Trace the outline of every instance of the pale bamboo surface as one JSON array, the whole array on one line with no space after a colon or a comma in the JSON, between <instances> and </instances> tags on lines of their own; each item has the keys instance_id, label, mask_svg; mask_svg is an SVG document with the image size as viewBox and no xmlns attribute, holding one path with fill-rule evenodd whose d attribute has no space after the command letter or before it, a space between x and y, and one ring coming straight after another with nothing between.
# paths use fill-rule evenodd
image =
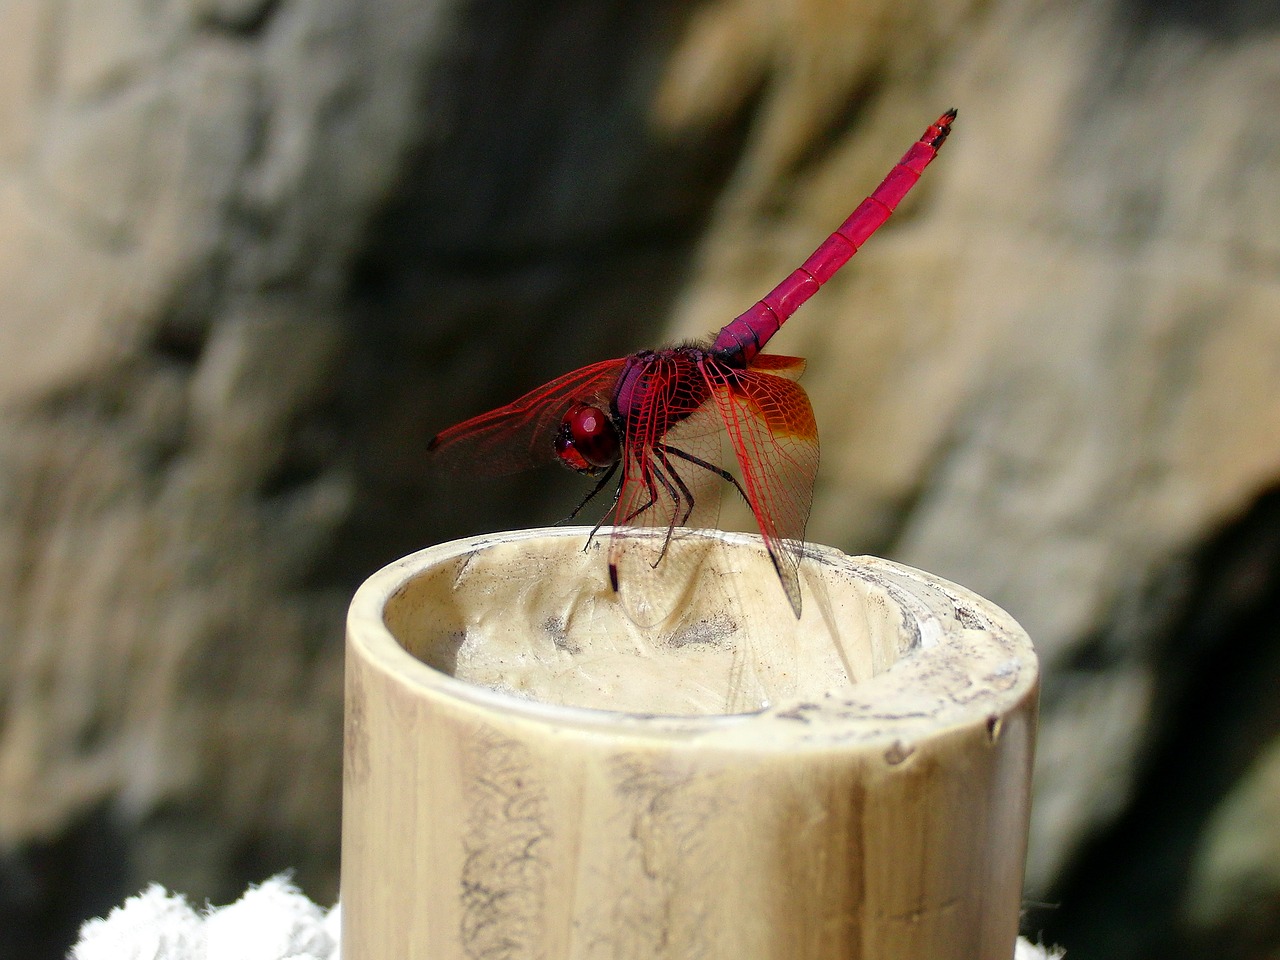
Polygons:
<instances>
[{"instance_id":1,"label":"pale bamboo surface","mask_svg":"<svg viewBox=\"0 0 1280 960\"><path fill-rule=\"evenodd\" d=\"M355 595L348 622L343 852L343 957L350 960L709 958L779 960L1010 960L1016 939L1026 838L1038 673L1029 638L1006 613L956 585L887 561L814 548L802 565L805 617L795 620L756 537L692 532L675 540L661 565L620 604L606 581L606 535L583 551L586 530L554 528L457 541L417 553L373 575ZM637 627L635 610L648 611L653 622Z\"/></svg>"}]
</instances>

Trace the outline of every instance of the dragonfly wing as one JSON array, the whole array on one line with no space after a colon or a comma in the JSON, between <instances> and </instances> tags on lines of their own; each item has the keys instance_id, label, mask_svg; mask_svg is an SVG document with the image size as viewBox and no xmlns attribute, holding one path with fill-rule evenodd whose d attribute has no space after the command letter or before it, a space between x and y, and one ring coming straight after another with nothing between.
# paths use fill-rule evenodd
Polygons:
<instances>
[{"instance_id":1,"label":"dragonfly wing","mask_svg":"<svg viewBox=\"0 0 1280 960\"><path fill-rule=\"evenodd\" d=\"M680 606L678 598L696 582L697 551L668 549L684 527L714 526L718 518L721 492L726 483L721 469L723 429L716 407L708 398L695 364L686 357L656 357L646 370L647 383L624 427L622 478L610 541L609 570L611 581L633 621L649 627Z\"/></svg>"},{"instance_id":2,"label":"dragonfly wing","mask_svg":"<svg viewBox=\"0 0 1280 960\"><path fill-rule=\"evenodd\" d=\"M704 370L711 393L739 466L747 498L786 594L798 617L801 609L798 564L803 554L804 533L812 504L814 483L819 460L819 444L815 420L806 394L800 385L782 373L795 369L788 359L758 355L746 372L709 367Z\"/></svg>"},{"instance_id":3,"label":"dragonfly wing","mask_svg":"<svg viewBox=\"0 0 1280 960\"><path fill-rule=\"evenodd\" d=\"M509 404L463 422L439 433L428 444L428 451L446 465L460 471L502 475L514 473L555 460L553 441L566 410L578 400L608 410L612 391L627 359L621 358L596 363L569 373L533 390Z\"/></svg>"},{"instance_id":4,"label":"dragonfly wing","mask_svg":"<svg viewBox=\"0 0 1280 960\"><path fill-rule=\"evenodd\" d=\"M806 367L806 360L802 358L771 354L757 354L750 363L750 369L756 371L763 371L793 380L799 380Z\"/></svg>"}]
</instances>

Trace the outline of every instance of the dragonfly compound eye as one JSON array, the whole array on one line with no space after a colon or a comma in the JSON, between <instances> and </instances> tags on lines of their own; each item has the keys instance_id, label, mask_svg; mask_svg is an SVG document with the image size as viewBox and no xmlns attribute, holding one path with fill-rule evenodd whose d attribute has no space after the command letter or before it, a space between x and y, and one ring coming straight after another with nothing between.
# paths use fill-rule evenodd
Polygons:
<instances>
[{"instance_id":1,"label":"dragonfly compound eye","mask_svg":"<svg viewBox=\"0 0 1280 960\"><path fill-rule=\"evenodd\" d=\"M563 463L576 471L592 474L611 466L618 460L619 452L618 435L608 415L598 407L577 403L565 414L555 439L555 451Z\"/></svg>"}]
</instances>

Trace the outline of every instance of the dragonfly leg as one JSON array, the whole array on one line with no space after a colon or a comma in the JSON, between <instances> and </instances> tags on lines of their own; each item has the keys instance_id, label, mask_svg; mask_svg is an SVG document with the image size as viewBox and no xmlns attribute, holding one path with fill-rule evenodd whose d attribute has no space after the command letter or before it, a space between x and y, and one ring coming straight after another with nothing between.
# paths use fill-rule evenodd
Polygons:
<instances>
[{"instance_id":1,"label":"dragonfly leg","mask_svg":"<svg viewBox=\"0 0 1280 960\"><path fill-rule=\"evenodd\" d=\"M678 508L680 502L679 493L655 462L646 458L639 460L640 474L649 495L647 501L625 516L617 519L618 526L624 526L655 505L658 499L659 483ZM614 563L609 563L609 577L612 589L615 593L619 590L618 569ZM674 521L674 513L669 526L662 550L652 566L656 568L665 554L672 532ZM680 486L688 494L687 490L681 481ZM620 484L618 494L620 496L622 484ZM668 462L667 469L671 469Z\"/></svg>"},{"instance_id":2,"label":"dragonfly leg","mask_svg":"<svg viewBox=\"0 0 1280 960\"><path fill-rule=\"evenodd\" d=\"M618 521L619 525L625 526L637 517L655 505L658 497L657 486L654 481L654 468L645 460L639 460L641 477L649 496L647 501ZM670 490L665 480L662 480L663 486Z\"/></svg>"},{"instance_id":3,"label":"dragonfly leg","mask_svg":"<svg viewBox=\"0 0 1280 960\"><path fill-rule=\"evenodd\" d=\"M730 473L722 468L677 448L666 445L663 449L668 453L709 471L732 484L744 501L750 507L750 500L737 479ZM693 509L691 504L689 513Z\"/></svg>"},{"instance_id":4,"label":"dragonfly leg","mask_svg":"<svg viewBox=\"0 0 1280 960\"><path fill-rule=\"evenodd\" d=\"M688 491L684 484L677 479L679 490L670 480L656 465L652 465L644 471L646 487L649 493L649 499L642 505L634 510L620 521L620 525L625 525L656 504L658 497L657 485L660 484L667 495L672 499L674 506L678 509L681 503L680 490L684 491L687 497ZM674 511L673 520L669 526L674 526ZM665 464L669 472L671 465ZM676 476L673 470L671 476ZM653 483L656 477L657 484Z\"/></svg>"},{"instance_id":5,"label":"dragonfly leg","mask_svg":"<svg viewBox=\"0 0 1280 960\"><path fill-rule=\"evenodd\" d=\"M610 481L616 472L618 464L613 463L584 499L575 507L571 513L557 523L556 525L567 523L575 518L600 492ZM610 512L616 507L621 491L621 483L619 483L615 490L611 506L597 523L588 538L585 550L590 544L596 533L608 517Z\"/></svg>"},{"instance_id":6,"label":"dragonfly leg","mask_svg":"<svg viewBox=\"0 0 1280 960\"><path fill-rule=\"evenodd\" d=\"M682 526L691 515L694 503L692 493L666 458L664 448L660 445L655 445L656 459L666 471L665 475L656 465L653 469L653 473L661 483L672 500L672 510L662 548L652 565L655 569L665 556L677 522L677 514L681 506L681 493L686 505L679 522Z\"/></svg>"},{"instance_id":7,"label":"dragonfly leg","mask_svg":"<svg viewBox=\"0 0 1280 960\"><path fill-rule=\"evenodd\" d=\"M668 485L668 491L672 496L674 506L670 527L677 525L686 525L691 515L695 505L695 499L692 492L669 460L667 455L672 453L692 461L696 460L676 449L663 444L654 445L657 458L683 497L676 494ZM682 499L685 505L684 511L678 520L674 519L679 509Z\"/></svg>"},{"instance_id":8,"label":"dragonfly leg","mask_svg":"<svg viewBox=\"0 0 1280 960\"><path fill-rule=\"evenodd\" d=\"M682 503L681 492L690 505L683 516L687 518L692 509L692 497L688 489L662 453L661 446L654 446L657 456L647 457L642 463L641 472L649 497L647 501L620 520L620 525L627 525L638 516L655 505L659 496L658 484L673 501L673 510L662 549L652 566L656 568L664 556L676 522L676 515ZM662 471L664 466L667 472Z\"/></svg>"},{"instance_id":9,"label":"dragonfly leg","mask_svg":"<svg viewBox=\"0 0 1280 960\"><path fill-rule=\"evenodd\" d=\"M606 510L599 520L594 526L588 538L584 551L588 548L601 527L605 522L616 510L622 490L623 482L621 478L616 486L610 507ZM611 468L606 478L611 477L617 465Z\"/></svg>"}]
</instances>

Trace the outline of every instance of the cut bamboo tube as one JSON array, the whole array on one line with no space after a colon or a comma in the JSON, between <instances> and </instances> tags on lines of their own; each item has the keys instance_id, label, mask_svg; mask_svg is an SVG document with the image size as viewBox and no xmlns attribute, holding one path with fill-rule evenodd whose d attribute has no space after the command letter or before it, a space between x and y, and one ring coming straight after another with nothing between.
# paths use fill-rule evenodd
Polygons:
<instances>
[{"instance_id":1,"label":"cut bamboo tube","mask_svg":"<svg viewBox=\"0 0 1280 960\"><path fill-rule=\"evenodd\" d=\"M757 537L681 530L646 587L669 589L676 610L662 623L638 628L607 584L604 535L584 550L585 530L558 528L470 539L423 550L374 574L356 593L348 619L342 892L344 960L723 958L727 960L1011 960L1017 931L1027 827L1038 668L1027 636L1005 612L957 586L898 564L814 547L801 565L805 616L796 621Z\"/></svg>"}]
</instances>

